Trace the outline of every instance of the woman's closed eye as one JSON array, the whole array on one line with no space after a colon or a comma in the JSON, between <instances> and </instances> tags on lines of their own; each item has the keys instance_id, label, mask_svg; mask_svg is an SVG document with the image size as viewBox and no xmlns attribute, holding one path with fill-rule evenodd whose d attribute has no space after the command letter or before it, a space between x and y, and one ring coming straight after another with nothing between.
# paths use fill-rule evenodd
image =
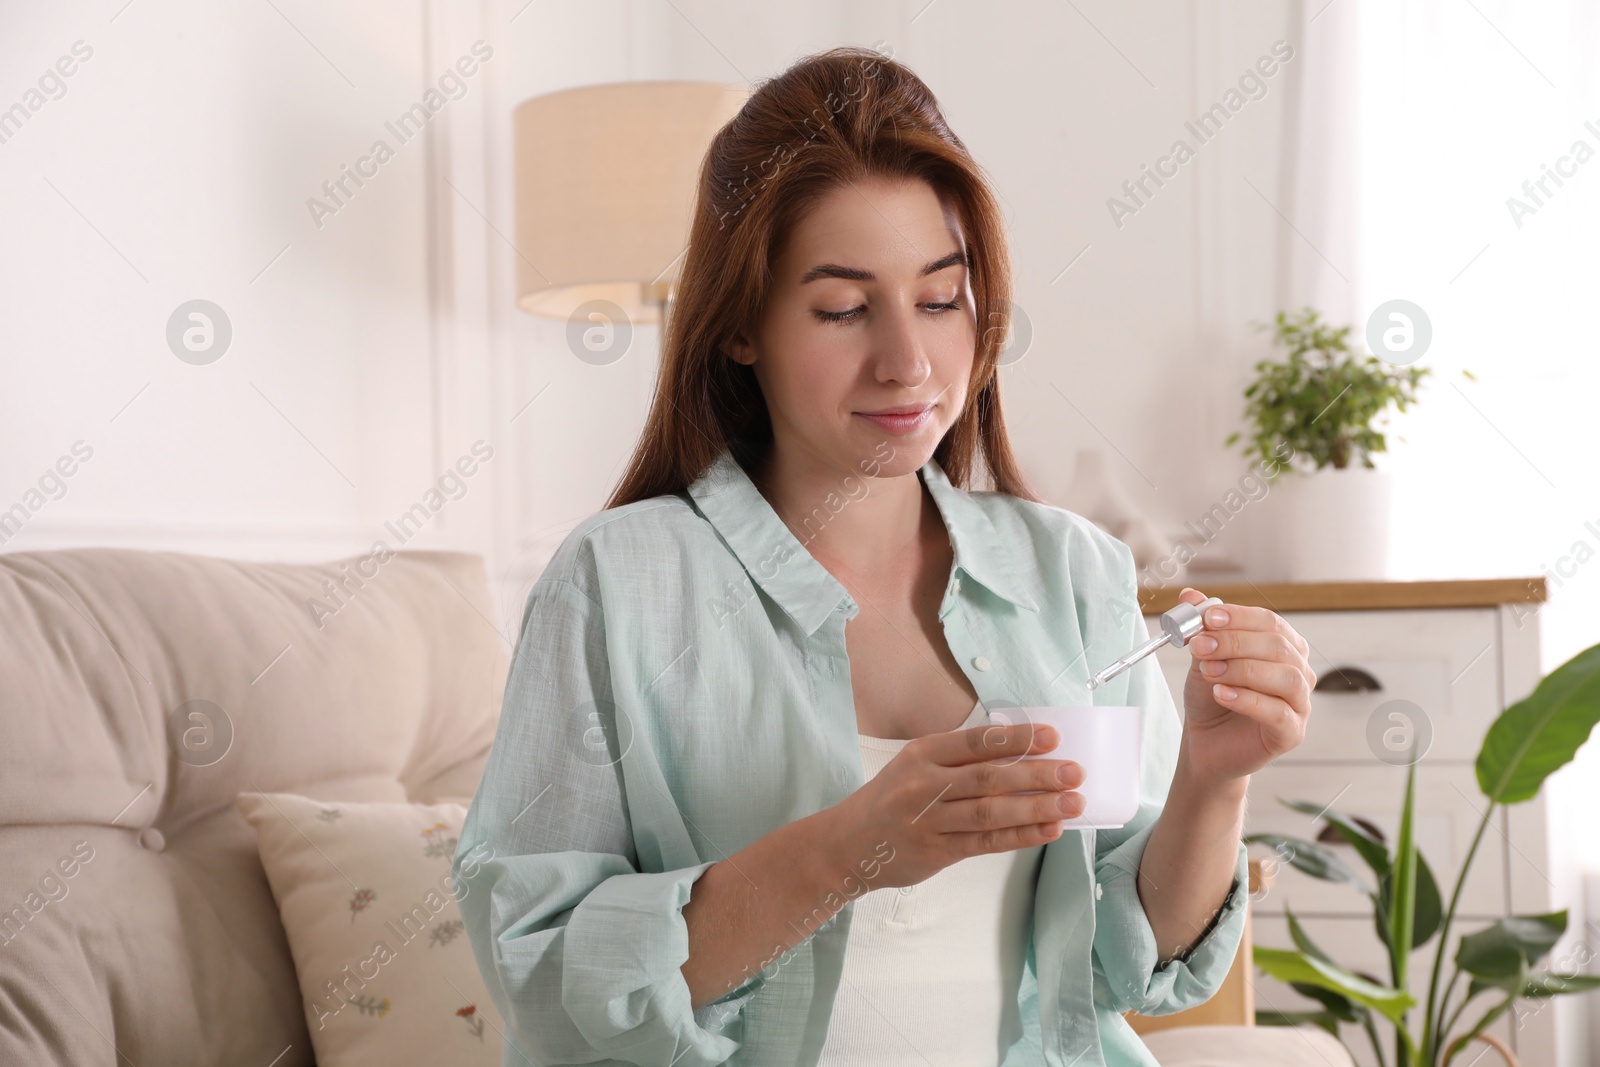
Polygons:
<instances>
[{"instance_id":1,"label":"woman's closed eye","mask_svg":"<svg viewBox=\"0 0 1600 1067\"><path fill-rule=\"evenodd\" d=\"M821 321L839 323L852 321L867 309L864 304L844 311L831 311L819 309L814 312ZM929 303L921 305L937 315L952 310L959 310L963 305L958 299L946 302Z\"/></svg>"}]
</instances>

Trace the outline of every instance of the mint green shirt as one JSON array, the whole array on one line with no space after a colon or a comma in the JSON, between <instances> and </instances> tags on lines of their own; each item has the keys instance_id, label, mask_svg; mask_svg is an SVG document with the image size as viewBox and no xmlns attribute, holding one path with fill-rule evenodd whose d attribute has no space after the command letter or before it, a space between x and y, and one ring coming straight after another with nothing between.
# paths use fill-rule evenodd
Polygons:
<instances>
[{"instance_id":1,"label":"mint green shirt","mask_svg":"<svg viewBox=\"0 0 1600 1067\"><path fill-rule=\"evenodd\" d=\"M680 968L689 955L683 910L701 873L770 832L844 800L864 783L844 628L859 606L776 514L728 450L687 490L604 511L582 522L565 540L529 593L494 743L461 834L453 868L465 927L490 993L506 1023L504 1064L805 1065L817 1062L839 981L856 895L788 952L764 952L738 986L696 1011ZM955 560L938 613L950 649L987 709L1084 704L1137 705L1144 709L1139 813L1119 830L1069 830L1043 847L1019 1001L1024 1037L995 1059L1004 1067L1156 1064L1119 1013L1167 1014L1208 1000L1229 970L1241 939L1248 872L1244 845L1224 907L1190 953L1163 966L1135 886L1138 863L1173 776L1182 724L1155 657L1092 691L1089 674L1147 639L1129 548L1075 513L997 493L958 490L933 459L919 470L949 533ZM812 514L806 537L868 490L871 479L850 478Z\"/></svg>"}]
</instances>

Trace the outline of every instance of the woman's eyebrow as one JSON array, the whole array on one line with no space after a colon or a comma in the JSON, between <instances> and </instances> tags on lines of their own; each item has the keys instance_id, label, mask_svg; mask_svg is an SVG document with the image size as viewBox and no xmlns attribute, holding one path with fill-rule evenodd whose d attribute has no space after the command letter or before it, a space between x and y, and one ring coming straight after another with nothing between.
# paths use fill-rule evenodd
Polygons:
<instances>
[{"instance_id":1,"label":"woman's eyebrow","mask_svg":"<svg viewBox=\"0 0 1600 1067\"><path fill-rule=\"evenodd\" d=\"M813 267L801 278L799 284L804 285L814 280L829 277L855 281L868 282L877 280L875 275L868 270L832 264L822 264ZM931 275L950 266L959 264L969 266L966 250L957 250L924 266L919 273L919 277Z\"/></svg>"}]
</instances>

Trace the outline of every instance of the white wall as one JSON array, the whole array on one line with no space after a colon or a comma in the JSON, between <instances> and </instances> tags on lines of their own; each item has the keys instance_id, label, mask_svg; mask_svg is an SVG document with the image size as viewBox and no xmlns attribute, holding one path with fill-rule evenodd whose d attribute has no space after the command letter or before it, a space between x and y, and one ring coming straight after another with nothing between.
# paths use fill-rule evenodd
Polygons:
<instances>
[{"instance_id":1,"label":"white wall","mask_svg":"<svg viewBox=\"0 0 1600 1067\"><path fill-rule=\"evenodd\" d=\"M334 7L291 0L243 7L183 0L163 4L8 5L0 41L1 106L30 102L24 93L77 42L88 56L65 81L66 94L39 107L0 146L0 193L7 206L0 286L5 303L0 441L0 508L22 502L30 514L5 549L111 544L281 558L321 558L364 549L383 534L382 521L415 503L471 440L440 440L428 262L428 144L420 137L403 144L383 125L417 100L433 66L420 7L371 2ZM177 306L197 297L215 302L231 321L232 343L213 363L194 365L178 359L166 344L167 320ZM395 154L319 228L306 202L383 138ZM47 502L29 494L43 474L80 439L93 454ZM463 502L453 500L412 543L440 538ZM470 82L462 108L482 99L481 83Z\"/></svg>"},{"instance_id":2,"label":"white wall","mask_svg":"<svg viewBox=\"0 0 1600 1067\"><path fill-rule=\"evenodd\" d=\"M1320 224L1305 205L1307 177L1341 164L1288 126L1300 75L1325 63L1361 5L1335 5L1306 26L1296 3L972 3L962 0L757 4L727 0L486 0L476 3L318 5L302 0L236 7L183 2L71 9L9 3L1 42L7 107L79 39L95 52L0 149L8 237L1 249L0 509L25 500L44 472L81 438L95 453L3 548L115 543L289 559L362 552L480 438L497 452L411 543L484 552L500 586L502 630L515 623L524 590L566 532L605 500L642 422L657 333L641 327L627 358L600 368L567 351L563 326L515 310L510 147L510 110L535 94L597 81L666 78L753 82L831 44L885 42L927 80L1002 194L1011 224L1019 303L1034 332L1028 353L1004 371L1009 420L1029 476L1049 499L1065 504L1078 448L1101 448L1136 501L1176 531L1236 485L1245 461L1221 440L1238 425L1249 366L1272 350L1250 324L1301 298L1353 314L1362 264L1346 245L1355 227ZM452 102L319 229L305 204L397 116L480 38L494 50ZM1159 157L1280 38L1298 54L1134 215L1114 223L1106 202ZM233 320L233 346L214 364L192 367L168 351L163 332L174 307L197 296L217 301ZM1250 506L1206 552L1274 577L1261 506ZM1305 231L1349 279L1332 285L1296 231ZM1485 558L1482 573L1534 572L1534 560ZM1411 540L1404 559L1422 577L1432 558Z\"/></svg>"}]
</instances>

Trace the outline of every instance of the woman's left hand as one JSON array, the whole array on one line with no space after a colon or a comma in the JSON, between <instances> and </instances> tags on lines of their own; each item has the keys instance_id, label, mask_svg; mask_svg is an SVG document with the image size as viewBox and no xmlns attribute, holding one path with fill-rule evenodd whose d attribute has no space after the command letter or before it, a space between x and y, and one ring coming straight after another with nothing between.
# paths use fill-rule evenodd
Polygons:
<instances>
[{"instance_id":1,"label":"woman's left hand","mask_svg":"<svg viewBox=\"0 0 1600 1067\"><path fill-rule=\"evenodd\" d=\"M1191 771L1202 780L1221 782L1245 777L1302 743L1311 709L1311 691L1317 679L1306 658L1308 643L1279 614L1262 607L1226 604L1206 609L1203 630L1186 645L1193 657L1184 687L1185 725L1182 746ZM1186 587L1178 599L1194 605L1207 598L1202 592Z\"/></svg>"}]
</instances>

